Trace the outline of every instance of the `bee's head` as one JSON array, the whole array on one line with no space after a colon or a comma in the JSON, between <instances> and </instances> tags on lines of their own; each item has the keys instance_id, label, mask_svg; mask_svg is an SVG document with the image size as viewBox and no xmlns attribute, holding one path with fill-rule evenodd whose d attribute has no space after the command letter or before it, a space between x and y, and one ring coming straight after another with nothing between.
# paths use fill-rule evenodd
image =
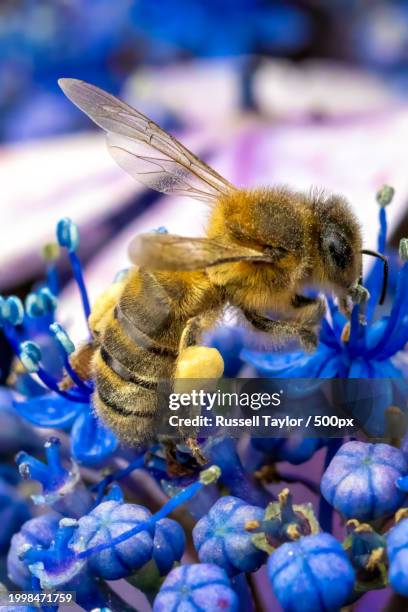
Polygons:
<instances>
[{"instance_id":1,"label":"bee's head","mask_svg":"<svg viewBox=\"0 0 408 612\"><path fill-rule=\"evenodd\" d=\"M311 207L313 214L316 239L314 241L316 246L315 255L315 268L312 273L315 280L323 284L331 286L339 296L344 297L352 292L359 280L362 272L362 239L360 226L347 201L339 196L325 196L321 194L312 198Z\"/></svg>"}]
</instances>

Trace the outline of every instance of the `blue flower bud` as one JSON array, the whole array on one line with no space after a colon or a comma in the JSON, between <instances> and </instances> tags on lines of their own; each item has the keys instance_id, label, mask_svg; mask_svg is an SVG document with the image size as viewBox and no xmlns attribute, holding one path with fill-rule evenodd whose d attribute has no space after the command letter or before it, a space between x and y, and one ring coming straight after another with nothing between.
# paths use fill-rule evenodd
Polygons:
<instances>
[{"instance_id":1,"label":"blue flower bud","mask_svg":"<svg viewBox=\"0 0 408 612\"><path fill-rule=\"evenodd\" d=\"M75 350L75 346L68 334L65 330L61 325L57 323L52 323L49 328L51 332L55 337L57 341L61 346L67 355L72 354Z\"/></svg>"},{"instance_id":2,"label":"blue flower bud","mask_svg":"<svg viewBox=\"0 0 408 612\"><path fill-rule=\"evenodd\" d=\"M59 521L62 517L57 513L49 513L34 518L24 523L19 532L12 537L7 559L7 570L10 580L17 586L24 590L31 589L31 574L27 566L20 558L21 554L29 547L41 546L43 548L48 548L53 540L58 529Z\"/></svg>"},{"instance_id":3,"label":"blue flower bud","mask_svg":"<svg viewBox=\"0 0 408 612\"><path fill-rule=\"evenodd\" d=\"M108 501L100 504L87 515L79 519L78 526L71 544L73 550L79 552L110 541L150 518L151 514L148 510L141 506L133 504L124 504L113 501ZM144 565L152 558L153 548L154 527L149 527L124 541L103 551L93 553L88 560L90 570L96 575L109 580L114 580L127 576Z\"/></svg>"},{"instance_id":4,"label":"blue flower bud","mask_svg":"<svg viewBox=\"0 0 408 612\"><path fill-rule=\"evenodd\" d=\"M167 228L163 226L159 226L157 229L151 230L155 233L160 234L167 234L168 232Z\"/></svg>"},{"instance_id":5,"label":"blue flower bud","mask_svg":"<svg viewBox=\"0 0 408 612\"><path fill-rule=\"evenodd\" d=\"M24 317L24 309L22 301L16 296L10 296L5 299L3 297L0 303L0 320L3 324L8 323L14 326L21 325L23 321Z\"/></svg>"},{"instance_id":6,"label":"blue flower bud","mask_svg":"<svg viewBox=\"0 0 408 612\"><path fill-rule=\"evenodd\" d=\"M24 452L20 452L16 458L20 473L23 478L37 480L42 486L42 494L31 495L35 504L47 504L60 513L72 517L78 517L89 511L92 505L92 496L82 483L80 479L80 474L77 465L72 463L69 471L63 467L61 460L61 453L60 442L58 438L52 437L45 443L46 464Z\"/></svg>"},{"instance_id":7,"label":"blue flower bud","mask_svg":"<svg viewBox=\"0 0 408 612\"><path fill-rule=\"evenodd\" d=\"M225 496L218 500L207 515L200 519L193 529L193 540L201 562L206 563L211 563L221 566L230 577L238 573L256 571L264 562L266 558L264 552L255 547L252 541L252 536L246 529L246 524L250 521L261 521L264 513L262 508L250 505L235 497Z\"/></svg>"},{"instance_id":8,"label":"blue flower bud","mask_svg":"<svg viewBox=\"0 0 408 612\"><path fill-rule=\"evenodd\" d=\"M20 344L20 354L19 356L22 363L26 370L30 373L36 373L39 369L42 356L41 351L39 345L30 341L26 341Z\"/></svg>"},{"instance_id":9,"label":"blue flower bud","mask_svg":"<svg viewBox=\"0 0 408 612\"><path fill-rule=\"evenodd\" d=\"M326 500L338 510L344 517L366 521L388 516L397 510L404 500L404 493L398 489L395 483L397 478L408 473L408 464L400 450L386 444L372 444L354 441L343 445L336 454L323 475L321 483L321 491Z\"/></svg>"},{"instance_id":10,"label":"blue flower bud","mask_svg":"<svg viewBox=\"0 0 408 612\"><path fill-rule=\"evenodd\" d=\"M284 544L271 554L268 563L268 574L273 590L283 609L293 612L326 612L330 610L339 610L347 601L353 592L355 573L340 543L331 535L325 533L316 535L302 537L298 541Z\"/></svg>"},{"instance_id":11,"label":"blue flower bud","mask_svg":"<svg viewBox=\"0 0 408 612\"><path fill-rule=\"evenodd\" d=\"M185 535L183 529L176 521L166 518L160 520L156 523L153 542L153 558L161 576L166 575L172 568L175 561L179 561L184 553L185 543Z\"/></svg>"},{"instance_id":12,"label":"blue flower bud","mask_svg":"<svg viewBox=\"0 0 408 612\"><path fill-rule=\"evenodd\" d=\"M389 568L389 580L392 587L395 591L408 598L408 519L404 518L394 527L389 532L387 538L387 551L390 565Z\"/></svg>"},{"instance_id":13,"label":"blue flower bud","mask_svg":"<svg viewBox=\"0 0 408 612\"><path fill-rule=\"evenodd\" d=\"M168 575L154 601L153 612L167 612L171 610L185 610L191 612L214 612L218 611L229 612L238 612L239 606L238 598L224 570L215 565L203 563L201 564L183 565L172 570Z\"/></svg>"},{"instance_id":14,"label":"blue flower bud","mask_svg":"<svg viewBox=\"0 0 408 612\"><path fill-rule=\"evenodd\" d=\"M79 244L79 232L78 227L71 219L67 218L63 218L57 223L56 234L57 240L59 245L68 249L69 252L75 252Z\"/></svg>"}]
</instances>

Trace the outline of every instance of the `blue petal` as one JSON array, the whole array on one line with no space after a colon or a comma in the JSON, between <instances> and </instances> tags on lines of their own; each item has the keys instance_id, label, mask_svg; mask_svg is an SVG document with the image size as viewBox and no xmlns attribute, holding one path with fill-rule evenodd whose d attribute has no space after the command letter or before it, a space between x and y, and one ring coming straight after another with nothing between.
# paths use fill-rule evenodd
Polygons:
<instances>
[{"instance_id":1,"label":"blue petal","mask_svg":"<svg viewBox=\"0 0 408 612\"><path fill-rule=\"evenodd\" d=\"M22 417L38 427L51 428L59 428L66 429L71 427L77 417L83 410L88 408L88 404L82 404L73 402L55 394L47 394L46 396L36 397L20 402L18 401L14 402L14 406L17 411Z\"/></svg>"},{"instance_id":2,"label":"blue petal","mask_svg":"<svg viewBox=\"0 0 408 612\"><path fill-rule=\"evenodd\" d=\"M79 463L86 466L93 466L101 463L114 453L118 445L118 440L112 431L101 423L101 421L92 414L90 410L86 410L81 413L74 423L71 433L71 452L74 459Z\"/></svg>"},{"instance_id":3,"label":"blue petal","mask_svg":"<svg viewBox=\"0 0 408 612\"><path fill-rule=\"evenodd\" d=\"M367 332L366 338L367 348L369 350L373 349L381 339L388 322L389 317L383 317L377 321L369 326Z\"/></svg>"}]
</instances>

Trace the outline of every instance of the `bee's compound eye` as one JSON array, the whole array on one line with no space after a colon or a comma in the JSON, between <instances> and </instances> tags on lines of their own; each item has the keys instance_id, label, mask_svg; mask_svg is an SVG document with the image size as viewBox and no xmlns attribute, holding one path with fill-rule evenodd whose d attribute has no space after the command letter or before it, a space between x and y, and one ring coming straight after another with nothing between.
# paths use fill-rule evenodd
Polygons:
<instances>
[{"instance_id":1,"label":"bee's compound eye","mask_svg":"<svg viewBox=\"0 0 408 612\"><path fill-rule=\"evenodd\" d=\"M344 270L350 262L352 258L352 252L349 243L343 235L331 232L323 238L323 248L334 265L338 268Z\"/></svg>"}]
</instances>

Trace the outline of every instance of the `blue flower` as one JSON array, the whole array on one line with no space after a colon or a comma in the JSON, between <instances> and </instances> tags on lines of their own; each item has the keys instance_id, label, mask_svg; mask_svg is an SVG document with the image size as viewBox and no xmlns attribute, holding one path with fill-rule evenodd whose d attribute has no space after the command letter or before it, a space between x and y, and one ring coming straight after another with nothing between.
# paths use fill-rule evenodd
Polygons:
<instances>
[{"instance_id":1,"label":"blue flower","mask_svg":"<svg viewBox=\"0 0 408 612\"><path fill-rule=\"evenodd\" d=\"M60 519L63 517L57 513L48 513L32 519L23 524L19 532L12 537L11 543L7 559L7 570L10 580L17 586L24 590L30 589L32 576L27 566L21 561L20 556L28 547L40 546L44 548L48 548L53 540L58 529Z\"/></svg>"},{"instance_id":2,"label":"blue flower","mask_svg":"<svg viewBox=\"0 0 408 612\"><path fill-rule=\"evenodd\" d=\"M321 491L325 499L345 517L368 521L388 516L395 512L403 502L405 494L396 487L395 480L408 472L408 464L400 450L385 444L374 444L352 441L343 445L336 454L323 475L321 483Z\"/></svg>"},{"instance_id":3,"label":"blue flower","mask_svg":"<svg viewBox=\"0 0 408 612\"><path fill-rule=\"evenodd\" d=\"M355 573L340 543L331 535L325 533L301 538L295 542L282 544L270 557L268 563L268 574L273 590L283 609L293 612L327 612L327 610L338 610L345 604L352 593L355 579Z\"/></svg>"},{"instance_id":4,"label":"blue flower","mask_svg":"<svg viewBox=\"0 0 408 612\"><path fill-rule=\"evenodd\" d=\"M230 496L226 496L218 500L207 515L200 519L193 529L193 539L200 561L204 563L213 563L223 568L230 577L241 572L249 572L256 571L265 561L265 554L252 544L252 538L245 527L248 521L260 521L263 517L263 509L246 503L240 499Z\"/></svg>"},{"instance_id":5,"label":"blue flower","mask_svg":"<svg viewBox=\"0 0 408 612\"><path fill-rule=\"evenodd\" d=\"M23 478L36 480L42 485L42 494L33 495L32 498L35 504L47 504L56 511L67 516L79 517L90 510L93 501L90 493L81 482L79 470L75 463L71 463L70 470L64 468L61 461L60 442L58 438L52 437L45 444L46 464L24 452L20 452L16 458L20 473Z\"/></svg>"},{"instance_id":6,"label":"blue flower","mask_svg":"<svg viewBox=\"0 0 408 612\"><path fill-rule=\"evenodd\" d=\"M315 534L319 532L320 528L314 514L313 508L311 504L293 504L291 492L287 488L280 491L278 502L272 502L267 506L262 520L248 520L245 526L247 531L253 534L252 541L256 547L270 554L274 548L285 542L298 539L301 536L306 536Z\"/></svg>"},{"instance_id":7,"label":"blue flower","mask_svg":"<svg viewBox=\"0 0 408 612\"><path fill-rule=\"evenodd\" d=\"M30 513L27 504L15 488L0 478L0 553L5 553L8 549L12 535L17 532L22 524L30 518Z\"/></svg>"},{"instance_id":8,"label":"blue flower","mask_svg":"<svg viewBox=\"0 0 408 612\"><path fill-rule=\"evenodd\" d=\"M387 536L387 551L390 565L389 568L389 580L391 585L395 591L406 597L408 596L408 519L404 518L397 525L390 530Z\"/></svg>"},{"instance_id":9,"label":"blue flower","mask_svg":"<svg viewBox=\"0 0 408 612\"><path fill-rule=\"evenodd\" d=\"M171 610L184 610L188 612L237 612L239 608L238 598L224 570L216 565L203 563L201 564L183 565L172 570L165 580L153 604L153 612L167 612Z\"/></svg>"}]
</instances>

